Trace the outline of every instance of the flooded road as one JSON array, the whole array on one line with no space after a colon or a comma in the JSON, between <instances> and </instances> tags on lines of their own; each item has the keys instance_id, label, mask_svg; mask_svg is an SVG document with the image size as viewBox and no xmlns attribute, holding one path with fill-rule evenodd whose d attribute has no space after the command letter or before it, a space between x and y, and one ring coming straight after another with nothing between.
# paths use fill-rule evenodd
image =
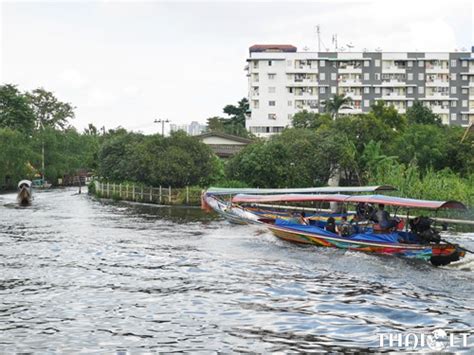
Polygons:
<instances>
[{"instance_id":1,"label":"flooded road","mask_svg":"<svg viewBox=\"0 0 474 355\"><path fill-rule=\"evenodd\" d=\"M97 200L85 195L75 195L76 189L36 193L33 205L26 208L16 207L14 194L0 195L0 353L13 352L137 353L146 351L229 352L281 352L384 350L379 347L379 333L430 333L435 329L459 333L471 332L474 327L474 259L472 255L451 267L435 268L426 263L338 250L296 246L276 239L262 228L251 226L235 226L197 209L159 207ZM474 250L474 234L447 236ZM468 349L456 344L452 350L469 353L474 350L474 334L470 334Z\"/></svg>"}]
</instances>

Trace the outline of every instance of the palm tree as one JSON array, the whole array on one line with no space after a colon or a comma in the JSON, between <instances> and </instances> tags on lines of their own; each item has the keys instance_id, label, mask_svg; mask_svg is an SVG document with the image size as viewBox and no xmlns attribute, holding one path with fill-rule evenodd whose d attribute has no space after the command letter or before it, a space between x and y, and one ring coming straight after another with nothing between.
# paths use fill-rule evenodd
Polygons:
<instances>
[{"instance_id":1,"label":"palm tree","mask_svg":"<svg viewBox=\"0 0 474 355\"><path fill-rule=\"evenodd\" d=\"M338 114L340 109L345 107L349 107L352 102L352 98L349 97L344 95L334 95L332 98L325 102L322 103L324 104L326 108L326 112L327 112L334 118L332 119L336 119L338 118Z\"/></svg>"}]
</instances>

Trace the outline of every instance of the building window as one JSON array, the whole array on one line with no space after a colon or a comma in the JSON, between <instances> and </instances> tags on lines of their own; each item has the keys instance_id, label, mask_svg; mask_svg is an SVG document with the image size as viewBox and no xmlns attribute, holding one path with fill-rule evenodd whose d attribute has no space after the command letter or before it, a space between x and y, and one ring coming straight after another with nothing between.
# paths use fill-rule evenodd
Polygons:
<instances>
[{"instance_id":1,"label":"building window","mask_svg":"<svg viewBox=\"0 0 474 355\"><path fill-rule=\"evenodd\" d=\"M462 107L467 107L468 105L468 101L466 100L462 100Z\"/></svg>"},{"instance_id":2,"label":"building window","mask_svg":"<svg viewBox=\"0 0 474 355\"><path fill-rule=\"evenodd\" d=\"M407 76L407 80L412 81L413 79L413 73L408 73Z\"/></svg>"},{"instance_id":3,"label":"building window","mask_svg":"<svg viewBox=\"0 0 474 355\"><path fill-rule=\"evenodd\" d=\"M335 81L336 79L337 81L337 74L335 73L331 73L331 80Z\"/></svg>"},{"instance_id":4,"label":"building window","mask_svg":"<svg viewBox=\"0 0 474 355\"><path fill-rule=\"evenodd\" d=\"M413 60L412 62L411 60L407 62L407 66L409 67L413 67Z\"/></svg>"},{"instance_id":5,"label":"building window","mask_svg":"<svg viewBox=\"0 0 474 355\"><path fill-rule=\"evenodd\" d=\"M451 107L456 107L457 106L457 102L455 101L451 101Z\"/></svg>"},{"instance_id":6,"label":"building window","mask_svg":"<svg viewBox=\"0 0 474 355\"><path fill-rule=\"evenodd\" d=\"M418 63L418 67L424 67L424 61L423 60L419 60Z\"/></svg>"},{"instance_id":7,"label":"building window","mask_svg":"<svg viewBox=\"0 0 474 355\"><path fill-rule=\"evenodd\" d=\"M466 60L462 60L461 63L462 63L462 67L468 67L468 62Z\"/></svg>"},{"instance_id":8,"label":"building window","mask_svg":"<svg viewBox=\"0 0 474 355\"><path fill-rule=\"evenodd\" d=\"M364 107L370 107L370 100L365 100L363 101L364 103Z\"/></svg>"},{"instance_id":9,"label":"building window","mask_svg":"<svg viewBox=\"0 0 474 355\"><path fill-rule=\"evenodd\" d=\"M457 117L457 114L456 113L452 113L451 115L451 119L452 121L456 121Z\"/></svg>"},{"instance_id":10,"label":"building window","mask_svg":"<svg viewBox=\"0 0 474 355\"><path fill-rule=\"evenodd\" d=\"M457 92L457 90L455 86L454 86L452 87L451 88L451 94L456 94Z\"/></svg>"},{"instance_id":11,"label":"building window","mask_svg":"<svg viewBox=\"0 0 474 355\"><path fill-rule=\"evenodd\" d=\"M364 87L364 94L370 94L370 87Z\"/></svg>"},{"instance_id":12,"label":"building window","mask_svg":"<svg viewBox=\"0 0 474 355\"><path fill-rule=\"evenodd\" d=\"M369 79L370 81L370 73L364 73L364 80L368 81Z\"/></svg>"},{"instance_id":13,"label":"building window","mask_svg":"<svg viewBox=\"0 0 474 355\"><path fill-rule=\"evenodd\" d=\"M451 80L455 81L457 78L457 77L456 73L452 73L451 76Z\"/></svg>"},{"instance_id":14,"label":"building window","mask_svg":"<svg viewBox=\"0 0 474 355\"><path fill-rule=\"evenodd\" d=\"M271 93L275 93L276 91L276 87L268 87L268 92Z\"/></svg>"},{"instance_id":15,"label":"building window","mask_svg":"<svg viewBox=\"0 0 474 355\"><path fill-rule=\"evenodd\" d=\"M268 66L272 66L272 60L269 60L268 62Z\"/></svg>"},{"instance_id":16,"label":"building window","mask_svg":"<svg viewBox=\"0 0 474 355\"><path fill-rule=\"evenodd\" d=\"M380 67L381 61L378 59L376 59L375 62L375 67Z\"/></svg>"},{"instance_id":17,"label":"building window","mask_svg":"<svg viewBox=\"0 0 474 355\"><path fill-rule=\"evenodd\" d=\"M424 87L423 86L419 86L418 89L418 93L420 94L424 94Z\"/></svg>"},{"instance_id":18,"label":"building window","mask_svg":"<svg viewBox=\"0 0 474 355\"><path fill-rule=\"evenodd\" d=\"M407 90L408 95L409 94L413 94L413 87L408 87Z\"/></svg>"},{"instance_id":19,"label":"building window","mask_svg":"<svg viewBox=\"0 0 474 355\"><path fill-rule=\"evenodd\" d=\"M463 88L462 90L462 94L468 94L469 92L470 91L466 88Z\"/></svg>"},{"instance_id":20,"label":"building window","mask_svg":"<svg viewBox=\"0 0 474 355\"><path fill-rule=\"evenodd\" d=\"M375 73L375 80L380 80L380 73Z\"/></svg>"},{"instance_id":21,"label":"building window","mask_svg":"<svg viewBox=\"0 0 474 355\"><path fill-rule=\"evenodd\" d=\"M423 81L424 79L424 74L423 73L419 73L418 76L418 80Z\"/></svg>"},{"instance_id":22,"label":"building window","mask_svg":"<svg viewBox=\"0 0 474 355\"><path fill-rule=\"evenodd\" d=\"M408 107L412 107L413 103L412 101L408 101L407 104Z\"/></svg>"},{"instance_id":23,"label":"building window","mask_svg":"<svg viewBox=\"0 0 474 355\"><path fill-rule=\"evenodd\" d=\"M331 86L331 94L336 94L336 89L338 89L334 86Z\"/></svg>"},{"instance_id":24,"label":"building window","mask_svg":"<svg viewBox=\"0 0 474 355\"><path fill-rule=\"evenodd\" d=\"M456 61L457 60L453 59L451 61L451 67L456 67Z\"/></svg>"},{"instance_id":25,"label":"building window","mask_svg":"<svg viewBox=\"0 0 474 355\"><path fill-rule=\"evenodd\" d=\"M253 107L256 109L260 108L259 107L259 100L254 100L253 103Z\"/></svg>"},{"instance_id":26,"label":"building window","mask_svg":"<svg viewBox=\"0 0 474 355\"><path fill-rule=\"evenodd\" d=\"M321 94L325 94L326 92L326 88L324 87L320 87L320 92Z\"/></svg>"},{"instance_id":27,"label":"building window","mask_svg":"<svg viewBox=\"0 0 474 355\"><path fill-rule=\"evenodd\" d=\"M381 92L381 88L379 87L375 87L374 90L375 94L380 94Z\"/></svg>"},{"instance_id":28,"label":"building window","mask_svg":"<svg viewBox=\"0 0 474 355\"><path fill-rule=\"evenodd\" d=\"M467 75L462 75L462 80L464 81L468 80L468 79Z\"/></svg>"},{"instance_id":29,"label":"building window","mask_svg":"<svg viewBox=\"0 0 474 355\"><path fill-rule=\"evenodd\" d=\"M324 81L325 79L325 73L320 73L320 75L319 76L321 81Z\"/></svg>"},{"instance_id":30,"label":"building window","mask_svg":"<svg viewBox=\"0 0 474 355\"><path fill-rule=\"evenodd\" d=\"M277 103L273 100L272 100L268 102L268 105L271 106L275 106L276 104Z\"/></svg>"},{"instance_id":31,"label":"building window","mask_svg":"<svg viewBox=\"0 0 474 355\"><path fill-rule=\"evenodd\" d=\"M370 65L370 61L366 60L364 62L364 67L369 67Z\"/></svg>"},{"instance_id":32,"label":"building window","mask_svg":"<svg viewBox=\"0 0 474 355\"><path fill-rule=\"evenodd\" d=\"M465 121L469 120L468 119L468 115L464 114L462 116L462 120Z\"/></svg>"},{"instance_id":33,"label":"building window","mask_svg":"<svg viewBox=\"0 0 474 355\"><path fill-rule=\"evenodd\" d=\"M320 67L325 67L325 60L320 60Z\"/></svg>"},{"instance_id":34,"label":"building window","mask_svg":"<svg viewBox=\"0 0 474 355\"><path fill-rule=\"evenodd\" d=\"M293 116L292 114L288 114L287 118L288 116L288 120L291 120Z\"/></svg>"},{"instance_id":35,"label":"building window","mask_svg":"<svg viewBox=\"0 0 474 355\"><path fill-rule=\"evenodd\" d=\"M276 76L277 75L272 73L271 75L269 72L268 77L269 80L274 80Z\"/></svg>"},{"instance_id":36,"label":"building window","mask_svg":"<svg viewBox=\"0 0 474 355\"><path fill-rule=\"evenodd\" d=\"M276 120L276 114L274 113L269 113L268 115L268 119L272 120Z\"/></svg>"}]
</instances>

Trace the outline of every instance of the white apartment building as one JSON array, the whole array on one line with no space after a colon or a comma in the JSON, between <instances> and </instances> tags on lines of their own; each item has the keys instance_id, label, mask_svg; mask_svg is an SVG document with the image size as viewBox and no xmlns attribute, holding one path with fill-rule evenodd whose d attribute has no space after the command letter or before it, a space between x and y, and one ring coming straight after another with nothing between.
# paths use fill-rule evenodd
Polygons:
<instances>
[{"instance_id":1,"label":"white apartment building","mask_svg":"<svg viewBox=\"0 0 474 355\"><path fill-rule=\"evenodd\" d=\"M291 119L294 114L302 110L325 112L322 103L336 94L345 94L352 98L352 106L341 109L340 114L349 113L353 114L368 112L374 102L382 100L404 113L417 99L442 117L443 123L466 126L474 121L474 52L445 52L439 53L417 52L298 52L296 47L289 45L255 45L250 48L247 69L250 112L246 121L246 128L258 136L267 136L280 132L286 127L291 125Z\"/></svg>"}]
</instances>

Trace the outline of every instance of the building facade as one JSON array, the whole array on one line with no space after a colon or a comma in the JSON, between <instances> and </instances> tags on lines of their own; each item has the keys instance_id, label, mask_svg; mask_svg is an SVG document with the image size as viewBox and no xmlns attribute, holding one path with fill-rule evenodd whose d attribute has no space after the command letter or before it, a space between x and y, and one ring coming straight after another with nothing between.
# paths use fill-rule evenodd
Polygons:
<instances>
[{"instance_id":1,"label":"building facade","mask_svg":"<svg viewBox=\"0 0 474 355\"><path fill-rule=\"evenodd\" d=\"M440 53L420 52L298 52L296 47L289 45L255 45L250 48L247 69L250 112L246 121L246 129L258 136L266 136L280 132L286 127L291 125L291 119L294 114L302 110L317 112L325 112L323 103L334 95L343 94L352 98L352 104L339 110L341 114L349 113L353 114L369 112L371 104L381 100L396 108L403 114L417 99L441 117L444 124L467 126L474 121L474 52L444 52Z\"/></svg>"},{"instance_id":2,"label":"building facade","mask_svg":"<svg viewBox=\"0 0 474 355\"><path fill-rule=\"evenodd\" d=\"M193 121L189 124L170 124L170 132L183 131L192 136L200 135L202 133L207 129L206 125L201 124L197 121Z\"/></svg>"}]
</instances>

